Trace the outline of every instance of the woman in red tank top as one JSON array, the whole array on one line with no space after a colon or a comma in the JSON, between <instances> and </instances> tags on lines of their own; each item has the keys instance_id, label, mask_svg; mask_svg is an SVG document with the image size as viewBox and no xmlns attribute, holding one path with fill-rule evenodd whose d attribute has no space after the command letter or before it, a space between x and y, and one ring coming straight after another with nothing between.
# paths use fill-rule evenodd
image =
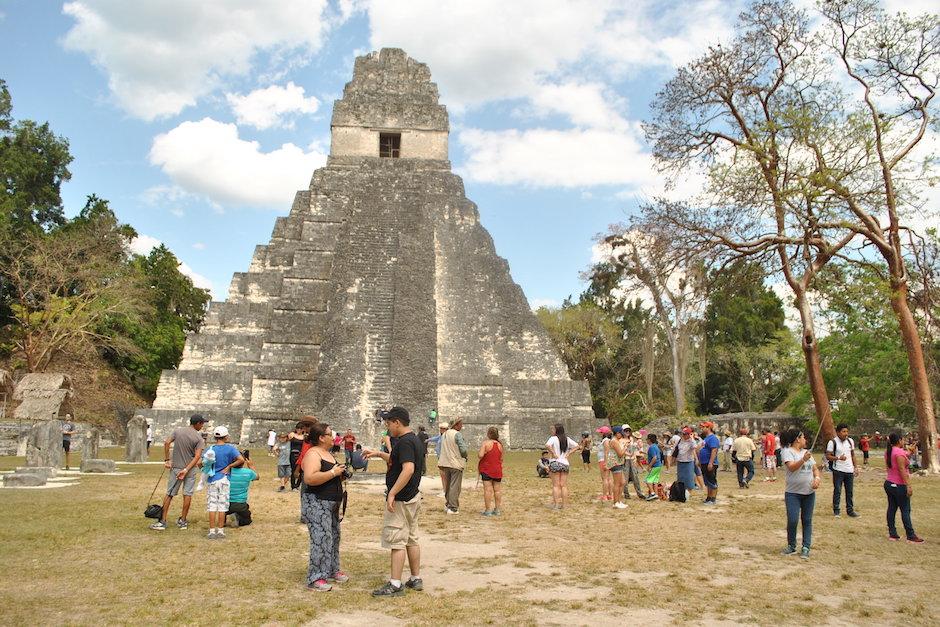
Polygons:
<instances>
[{"instance_id":1,"label":"woman in red tank top","mask_svg":"<svg viewBox=\"0 0 940 627\"><path fill-rule=\"evenodd\" d=\"M483 483L485 510L480 513L484 516L498 516L501 512L502 448L501 444L498 438L498 431L494 426L487 429L487 437L481 445L479 452L478 470Z\"/></svg>"}]
</instances>

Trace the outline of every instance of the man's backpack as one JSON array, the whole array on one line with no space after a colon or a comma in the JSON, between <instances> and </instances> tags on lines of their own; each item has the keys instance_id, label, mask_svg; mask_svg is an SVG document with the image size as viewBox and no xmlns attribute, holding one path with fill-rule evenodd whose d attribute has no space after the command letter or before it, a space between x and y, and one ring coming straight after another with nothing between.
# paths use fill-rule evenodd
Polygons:
<instances>
[{"instance_id":1,"label":"man's backpack","mask_svg":"<svg viewBox=\"0 0 940 627\"><path fill-rule=\"evenodd\" d=\"M686 488L684 482L676 481L670 485L669 490L668 500L678 502L686 502Z\"/></svg>"}]
</instances>

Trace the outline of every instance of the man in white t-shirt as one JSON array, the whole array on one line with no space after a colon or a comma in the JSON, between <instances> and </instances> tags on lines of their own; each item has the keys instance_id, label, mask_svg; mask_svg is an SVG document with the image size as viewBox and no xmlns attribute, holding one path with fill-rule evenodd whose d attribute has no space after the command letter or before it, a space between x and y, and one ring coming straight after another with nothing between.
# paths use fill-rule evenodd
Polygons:
<instances>
[{"instance_id":1,"label":"man in white t-shirt","mask_svg":"<svg viewBox=\"0 0 940 627\"><path fill-rule=\"evenodd\" d=\"M274 429L269 429L267 437L267 445L269 449L269 455L274 455L274 447L277 442L277 433Z\"/></svg>"},{"instance_id":2,"label":"man in white t-shirt","mask_svg":"<svg viewBox=\"0 0 940 627\"><path fill-rule=\"evenodd\" d=\"M840 517L841 494L843 484L845 488L846 512L848 516L854 518L859 516L854 507L853 494L854 478L858 473L858 468L855 462L855 443L849 436L848 426L844 424L838 424L836 432L836 437L827 443L825 458L830 462L833 478L833 496L832 500L834 516Z\"/></svg>"}]
</instances>

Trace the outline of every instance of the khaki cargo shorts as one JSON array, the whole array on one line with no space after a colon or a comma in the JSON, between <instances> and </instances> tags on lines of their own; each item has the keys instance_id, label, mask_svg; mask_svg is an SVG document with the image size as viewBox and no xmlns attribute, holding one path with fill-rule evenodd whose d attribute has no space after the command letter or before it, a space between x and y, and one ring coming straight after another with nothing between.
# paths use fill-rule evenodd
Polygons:
<instances>
[{"instance_id":1,"label":"khaki cargo shorts","mask_svg":"<svg viewBox=\"0 0 940 627\"><path fill-rule=\"evenodd\" d=\"M412 500L406 502L394 501L394 512L385 510L381 540L382 547L386 549L404 549L408 546L414 546L418 544L418 517L420 506L421 495L417 494Z\"/></svg>"}]
</instances>

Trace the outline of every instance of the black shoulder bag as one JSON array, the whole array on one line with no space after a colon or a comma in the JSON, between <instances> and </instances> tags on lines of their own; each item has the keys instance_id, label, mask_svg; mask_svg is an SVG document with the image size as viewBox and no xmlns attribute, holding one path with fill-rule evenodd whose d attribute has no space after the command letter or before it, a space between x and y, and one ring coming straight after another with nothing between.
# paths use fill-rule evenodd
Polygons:
<instances>
[{"instance_id":1,"label":"black shoulder bag","mask_svg":"<svg viewBox=\"0 0 940 627\"><path fill-rule=\"evenodd\" d=\"M158 486L159 486L166 469L164 466L156 484L148 500L148 504L145 509L144 514L145 518L150 518L158 520L162 520L163 514L163 510L162 505L153 503L151 502Z\"/></svg>"}]
</instances>

